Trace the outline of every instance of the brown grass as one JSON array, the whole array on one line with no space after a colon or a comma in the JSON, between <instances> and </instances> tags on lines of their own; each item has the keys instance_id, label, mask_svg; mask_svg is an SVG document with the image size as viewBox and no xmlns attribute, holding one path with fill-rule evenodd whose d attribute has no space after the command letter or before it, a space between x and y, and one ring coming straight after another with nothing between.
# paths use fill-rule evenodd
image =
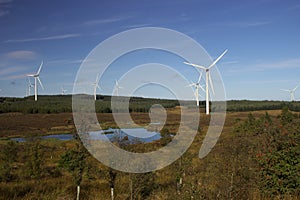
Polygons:
<instances>
[{"instance_id":1,"label":"brown grass","mask_svg":"<svg viewBox=\"0 0 300 200\"><path fill-rule=\"evenodd\" d=\"M210 117L201 112L200 123L202 131L198 133L188 151L184 154L183 158L190 161L185 170L184 181L195 183L196 187L202 188L202 191L207 193L206 199L217 199L218 191L222 189L227 190L229 187L228 181L231 173L233 160L237 162L233 155L235 151L238 152L246 140L252 140L252 138L235 138L232 131L238 117L241 121L246 118L250 112L228 112L226 118L224 129L218 142L207 157L201 160L197 156L209 124ZM20 178L8 183L0 182L0 199L74 199L76 194L76 188L72 183L72 177L66 172L62 170L62 174L55 177L46 174L39 180L24 179ZM35 135L45 135L55 132L59 133L71 132L75 129L73 125L68 124L67 120L72 118L72 113L50 114L30 114L10 113L6 114L0 114L0 137L21 137ZM81 199L110 199L109 185L105 175L107 168L99 163L94 159L90 158L93 164L99 167L91 173L96 177L90 180L84 178L81 189L82 193ZM156 182L159 186L148 199L155 200L176 199L184 199L182 195L178 196L176 192L176 174L178 170L178 160L175 163L161 170L155 172ZM61 154L67 150L74 147L74 141L42 141L44 152L43 158L45 162L44 166L49 170L56 167ZM116 195L116 199L125 199L129 197L129 174L119 172L117 178ZM180 119L180 108L167 109L168 115L167 122L165 126L171 132L177 132ZM97 116L100 124L108 127L112 127L116 126L111 113L98 113ZM19 144L19 163L16 164L17 169L15 173L21 174L26 160L25 153L26 143ZM151 121L148 113L130 113L135 123L145 126ZM251 199L263 199L258 189L254 187L251 195ZM271 117L275 119L281 112L280 110L269 110L268 112ZM264 116L266 111L255 111L251 113L256 117ZM284 199L293 200L297 198L285 196ZM250 181L255 182L254 177L250 177ZM244 160L237 161L242 165ZM151 150L151 146L144 145ZM160 146L156 143L152 144L155 145ZM249 153L249 160L251 156Z\"/></svg>"}]
</instances>

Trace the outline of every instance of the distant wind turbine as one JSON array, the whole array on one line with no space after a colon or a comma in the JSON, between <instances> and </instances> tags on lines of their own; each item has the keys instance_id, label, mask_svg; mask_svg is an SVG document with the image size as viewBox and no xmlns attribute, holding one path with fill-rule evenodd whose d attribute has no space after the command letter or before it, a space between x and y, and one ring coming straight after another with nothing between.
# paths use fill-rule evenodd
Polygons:
<instances>
[{"instance_id":1,"label":"distant wind turbine","mask_svg":"<svg viewBox=\"0 0 300 200\"><path fill-rule=\"evenodd\" d=\"M37 89L38 86L37 81L38 81L43 90L44 88L40 79L39 76L43 63L43 61L42 61L38 70L37 73L33 74L29 74L26 76L31 77L33 77L35 82L34 83L35 99L36 102L37 100L38 87Z\"/></svg>"},{"instance_id":2,"label":"distant wind turbine","mask_svg":"<svg viewBox=\"0 0 300 200\"><path fill-rule=\"evenodd\" d=\"M100 91L101 89L99 85L99 74L98 72L96 79L94 83L91 84L94 86L94 93L93 91L94 96L94 100L96 101L97 93L97 87Z\"/></svg>"},{"instance_id":3,"label":"distant wind turbine","mask_svg":"<svg viewBox=\"0 0 300 200\"><path fill-rule=\"evenodd\" d=\"M115 84L116 96L119 96L119 89L123 89L123 87L119 86L119 84L117 80L115 80Z\"/></svg>"},{"instance_id":4,"label":"distant wind turbine","mask_svg":"<svg viewBox=\"0 0 300 200\"><path fill-rule=\"evenodd\" d=\"M28 78L28 90L26 90L27 92L26 96L30 96L31 94L31 88L35 87L34 86L31 82L29 76Z\"/></svg>"},{"instance_id":5,"label":"distant wind turbine","mask_svg":"<svg viewBox=\"0 0 300 200\"><path fill-rule=\"evenodd\" d=\"M295 101L295 97L294 94L296 90L299 86L298 84L294 89L290 90L286 89L280 89L283 91L289 92L290 94L290 101Z\"/></svg>"},{"instance_id":6,"label":"distant wind turbine","mask_svg":"<svg viewBox=\"0 0 300 200\"><path fill-rule=\"evenodd\" d=\"M61 88L61 95L66 95L64 94L68 91L67 90L63 88L63 85Z\"/></svg>"},{"instance_id":7,"label":"distant wind turbine","mask_svg":"<svg viewBox=\"0 0 300 200\"><path fill-rule=\"evenodd\" d=\"M224 56L227 51L227 48L216 60L212 62L212 64L207 67L206 67L199 65L186 62L184 62L185 64L190 65L194 67L199 68L203 70L205 70L206 74L206 113L208 116L209 112L209 82L210 84L211 90L214 95L214 90L212 81L210 73L210 69Z\"/></svg>"},{"instance_id":8,"label":"distant wind turbine","mask_svg":"<svg viewBox=\"0 0 300 200\"><path fill-rule=\"evenodd\" d=\"M199 76L198 81L196 83L192 83L187 86L191 87L194 86L195 88L195 96L197 104L198 107L199 105L199 88L200 88L205 92L204 88L200 85L200 81L202 76L202 72Z\"/></svg>"}]
</instances>

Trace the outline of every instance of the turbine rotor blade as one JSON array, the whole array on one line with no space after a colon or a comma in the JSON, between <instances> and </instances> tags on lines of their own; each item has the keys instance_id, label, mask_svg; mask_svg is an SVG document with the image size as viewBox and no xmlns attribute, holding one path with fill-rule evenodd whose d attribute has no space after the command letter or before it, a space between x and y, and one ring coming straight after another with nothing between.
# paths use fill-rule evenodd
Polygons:
<instances>
[{"instance_id":1,"label":"turbine rotor blade","mask_svg":"<svg viewBox=\"0 0 300 200\"><path fill-rule=\"evenodd\" d=\"M192 83L186 86L187 87L191 87L197 85L194 83Z\"/></svg>"},{"instance_id":2,"label":"turbine rotor blade","mask_svg":"<svg viewBox=\"0 0 300 200\"><path fill-rule=\"evenodd\" d=\"M299 83L293 90L294 91L299 87Z\"/></svg>"},{"instance_id":3,"label":"turbine rotor blade","mask_svg":"<svg viewBox=\"0 0 300 200\"><path fill-rule=\"evenodd\" d=\"M44 88L41 81L39 77L36 77L43 90L44 90Z\"/></svg>"},{"instance_id":4,"label":"turbine rotor blade","mask_svg":"<svg viewBox=\"0 0 300 200\"><path fill-rule=\"evenodd\" d=\"M195 67L206 70L207 69L203 66L198 65L196 64L185 62L182 63Z\"/></svg>"},{"instance_id":5,"label":"turbine rotor blade","mask_svg":"<svg viewBox=\"0 0 300 200\"><path fill-rule=\"evenodd\" d=\"M213 62L208 68L209 69L215 65L225 54L227 52L227 48L218 58L214 61Z\"/></svg>"},{"instance_id":6,"label":"turbine rotor blade","mask_svg":"<svg viewBox=\"0 0 300 200\"><path fill-rule=\"evenodd\" d=\"M202 91L205 92L205 89L203 88L204 87L199 84L199 89L200 87Z\"/></svg>"},{"instance_id":7,"label":"turbine rotor blade","mask_svg":"<svg viewBox=\"0 0 300 200\"><path fill-rule=\"evenodd\" d=\"M202 77L202 72L201 72L197 83L200 83L200 81Z\"/></svg>"},{"instance_id":8,"label":"turbine rotor blade","mask_svg":"<svg viewBox=\"0 0 300 200\"><path fill-rule=\"evenodd\" d=\"M40 72L43 64L43 59L38 70L37 74L35 75L39 75Z\"/></svg>"},{"instance_id":9,"label":"turbine rotor blade","mask_svg":"<svg viewBox=\"0 0 300 200\"><path fill-rule=\"evenodd\" d=\"M96 83L100 82L99 81L100 75L98 72L96 79Z\"/></svg>"}]
</instances>

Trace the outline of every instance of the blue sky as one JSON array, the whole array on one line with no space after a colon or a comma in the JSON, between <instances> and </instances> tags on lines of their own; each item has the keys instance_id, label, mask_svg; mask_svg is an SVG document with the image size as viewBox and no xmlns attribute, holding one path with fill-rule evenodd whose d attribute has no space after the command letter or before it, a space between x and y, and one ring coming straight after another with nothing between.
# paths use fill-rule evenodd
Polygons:
<instances>
[{"instance_id":1,"label":"blue sky","mask_svg":"<svg viewBox=\"0 0 300 200\"><path fill-rule=\"evenodd\" d=\"M277 0L235 1L200 0L145 1L131 0L125 1L117 0L113 1L93 0L86 1L56 0L47 1L31 0L0 0L0 96L24 96L27 86L26 74L36 72L41 60L45 61L40 77L46 90L40 90L40 94L60 94L62 85L70 94L78 70L82 61L94 47L104 40L117 33L134 28L151 26L169 28L186 34L201 44L214 59L226 49L229 49L227 53L217 66L222 76L226 91L227 99L274 100L289 100L289 94L279 89L293 89L300 81L300 2L295 0L281 1ZM109 81L100 82L103 89L100 93L109 94L111 88L118 77L111 76ZM192 69L187 78L196 81L197 77L193 76ZM300 101L300 89L295 92L295 99ZM161 92L156 92L147 95L161 97Z\"/></svg>"}]
</instances>

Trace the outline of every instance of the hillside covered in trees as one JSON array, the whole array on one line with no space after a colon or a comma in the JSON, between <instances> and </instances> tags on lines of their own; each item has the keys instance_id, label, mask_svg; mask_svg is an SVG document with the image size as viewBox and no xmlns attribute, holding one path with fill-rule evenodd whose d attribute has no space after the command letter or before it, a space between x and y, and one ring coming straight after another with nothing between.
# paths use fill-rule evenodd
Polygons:
<instances>
[{"instance_id":1,"label":"hillside covered in trees","mask_svg":"<svg viewBox=\"0 0 300 200\"><path fill-rule=\"evenodd\" d=\"M39 99L36 103L33 96L22 98L0 97L0 113L17 112L34 114L35 113L59 113L72 112L72 95L50 95L48 96L39 96ZM281 109L284 107L288 107L292 111L300 111L300 102L270 101L260 101L238 100L231 100L226 102L227 104L227 111L232 111L237 112L244 111L267 110L276 110ZM173 108L180 105L177 100L165 99L145 98L137 97L131 97L129 101L130 102L129 107L129 112L148 112L152 105L156 104L160 104L166 108ZM97 113L111 113L111 96L106 96L98 95L95 104L95 109ZM192 107L196 106L194 101L183 101L183 106ZM200 100L200 108L205 108L205 102ZM128 97L120 97L120 100L128 99ZM211 108L214 110L214 107Z\"/></svg>"}]
</instances>

